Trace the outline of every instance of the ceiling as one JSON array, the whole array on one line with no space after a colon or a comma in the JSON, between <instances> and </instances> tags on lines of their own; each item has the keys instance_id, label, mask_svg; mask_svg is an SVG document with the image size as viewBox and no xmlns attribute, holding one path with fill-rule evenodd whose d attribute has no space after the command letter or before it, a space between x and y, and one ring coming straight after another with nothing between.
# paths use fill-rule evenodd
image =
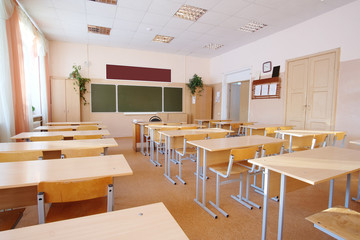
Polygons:
<instances>
[{"instance_id":1,"label":"ceiling","mask_svg":"<svg viewBox=\"0 0 360 240\"><path fill-rule=\"evenodd\" d=\"M49 40L94 44L98 45L116 47L155 51L202 57L213 57L221 54L299 23L346 4L355 0L118 0L117 6L85 0L18 0L23 6ZM206 13L195 22L174 17L174 13L184 4L207 9ZM267 26L254 33L243 32L238 29L251 21L267 24ZM111 28L110 36L91 33L87 31L87 24ZM170 43L161 43L152 41L157 34L175 37ZM203 47L209 43L225 45L216 50Z\"/></svg>"}]
</instances>

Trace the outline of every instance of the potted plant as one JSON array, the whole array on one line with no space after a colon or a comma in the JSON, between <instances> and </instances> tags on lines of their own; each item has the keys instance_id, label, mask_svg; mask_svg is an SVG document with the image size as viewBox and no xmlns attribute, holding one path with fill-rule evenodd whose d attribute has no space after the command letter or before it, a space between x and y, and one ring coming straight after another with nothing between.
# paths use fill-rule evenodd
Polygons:
<instances>
[{"instance_id":1,"label":"potted plant","mask_svg":"<svg viewBox=\"0 0 360 240\"><path fill-rule=\"evenodd\" d=\"M189 83L186 84L190 90L192 95L195 95L196 93L200 94L202 90L203 92L203 82L201 77L196 74L194 74L194 75L190 80L189 78Z\"/></svg>"},{"instance_id":2,"label":"potted plant","mask_svg":"<svg viewBox=\"0 0 360 240\"><path fill-rule=\"evenodd\" d=\"M87 103L87 102L84 96L84 95L87 91L86 87L86 83L90 82L90 79L88 78L83 78L80 73L81 67L80 65L74 65L72 66L73 70L69 75L70 80L71 79L75 79L74 85L76 84L79 88L80 97L83 101L85 106ZM76 90L75 86L74 89Z\"/></svg>"}]
</instances>

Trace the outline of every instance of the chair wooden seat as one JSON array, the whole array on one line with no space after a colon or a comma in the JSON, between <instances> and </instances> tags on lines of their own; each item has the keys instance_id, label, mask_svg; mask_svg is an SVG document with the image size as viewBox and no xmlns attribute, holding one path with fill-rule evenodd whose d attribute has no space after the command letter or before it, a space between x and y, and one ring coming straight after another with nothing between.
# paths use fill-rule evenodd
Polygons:
<instances>
[{"instance_id":1,"label":"chair wooden seat","mask_svg":"<svg viewBox=\"0 0 360 240\"><path fill-rule=\"evenodd\" d=\"M335 235L339 237L339 239L351 239L356 240L360 239L360 213L350 209L340 206L336 206L310 216L305 219L313 223L315 227L329 235Z\"/></svg>"},{"instance_id":2,"label":"chair wooden seat","mask_svg":"<svg viewBox=\"0 0 360 240\"><path fill-rule=\"evenodd\" d=\"M48 212L46 218L46 223L64 220L74 218L103 213L107 211L107 197L98 198L81 201L77 201L68 203L52 203L51 207Z\"/></svg>"},{"instance_id":3,"label":"chair wooden seat","mask_svg":"<svg viewBox=\"0 0 360 240\"><path fill-rule=\"evenodd\" d=\"M0 212L0 231L11 230L9 229L14 229L19 221L23 215L23 213L25 210L25 208L20 208L18 209L14 209L6 211Z\"/></svg>"},{"instance_id":4,"label":"chair wooden seat","mask_svg":"<svg viewBox=\"0 0 360 240\"><path fill-rule=\"evenodd\" d=\"M214 132L212 133L208 133L208 138L210 139L225 138L228 134L228 132Z\"/></svg>"}]
</instances>

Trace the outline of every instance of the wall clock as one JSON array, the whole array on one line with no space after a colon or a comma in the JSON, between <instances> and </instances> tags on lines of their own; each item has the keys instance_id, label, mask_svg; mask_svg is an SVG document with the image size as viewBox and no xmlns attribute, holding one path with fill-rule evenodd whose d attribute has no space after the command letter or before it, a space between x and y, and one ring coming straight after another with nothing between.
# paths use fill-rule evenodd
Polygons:
<instances>
[{"instance_id":1,"label":"wall clock","mask_svg":"<svg viewBox=\"0 0 360 240\"><path fill-rule=\"evenodd\" d=\"M266 61L268 62L264 62L263 65L263 73L266 73L271 71L272 65L271 61Z\"/></svg>"}]
</instances>

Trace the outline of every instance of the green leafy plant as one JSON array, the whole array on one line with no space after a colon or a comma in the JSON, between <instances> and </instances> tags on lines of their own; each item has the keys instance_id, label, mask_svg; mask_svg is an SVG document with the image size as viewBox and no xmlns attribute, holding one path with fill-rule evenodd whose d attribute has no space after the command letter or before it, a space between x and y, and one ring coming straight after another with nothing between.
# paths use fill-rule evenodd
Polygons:
<instances>
[{"instance_id":1,"label":"green leafy plant","mask_svg":"<svg viewBox=\"0 0 360 240\"><path fill-rule=\"evenodd\" d=\"M76 79L75 83L74 81L74 86L75 84L79 87L80 97L83 101L85 106L87 103L87 102L84 96L87 91L86 87L86 83L90 82L90 79L88 78L83 78L80 73L81 67L80 65L74 65L72 66L73 70L69 75L69 78L72 79ZM75 86L74 89L76 90Z\"/></svg>"},{"instance_id":2,"label":"green leafy plant","mask_svg":"<svg viewBox=\"0 0 360 240\"><path fill-rule=\"evenodd\" d=\"M186 84L190 90L192 95L196 94L196 93L200 94L202 90L203 92L203 82L201 77L196 74L194 74L194 75L190 80L189 78L189 83Z\"/></svg>"},{"instance_id":3,"label":"green leafy plant","mask_svg":"<svg viewBox=\"0 0 360 240\"><path fill-rule=\"evenodd\" d=\"M35 108L36 107L32 106L32 112L35 112Z\"/></svg>"}]
</instances>

